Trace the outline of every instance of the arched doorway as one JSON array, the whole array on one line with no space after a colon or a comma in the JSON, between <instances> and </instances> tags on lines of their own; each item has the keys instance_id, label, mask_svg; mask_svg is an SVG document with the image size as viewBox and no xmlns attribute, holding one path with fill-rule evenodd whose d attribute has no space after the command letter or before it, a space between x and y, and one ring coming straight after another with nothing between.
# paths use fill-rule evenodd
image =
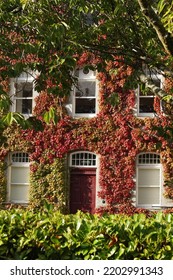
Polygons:
<instances>
[{"instance_id":1,"label":"arched doorway","mask_svg":"<svg viewBox=\"0 0 173 280\"><path fill-rule=\"evenodd\" d=\"M95 154L89 152L83 151L77 151L79 152L75 152L70 155L70 213L75 213L79 210L83 211L84 212L94 213L95 209L96 191L96 175L97 159Z\"/></svg>"}]
</instances>

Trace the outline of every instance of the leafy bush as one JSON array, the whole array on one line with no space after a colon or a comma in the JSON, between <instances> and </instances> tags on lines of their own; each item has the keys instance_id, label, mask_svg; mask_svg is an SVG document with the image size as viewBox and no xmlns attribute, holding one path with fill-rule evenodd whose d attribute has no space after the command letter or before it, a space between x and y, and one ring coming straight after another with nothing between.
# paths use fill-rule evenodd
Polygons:
<instances>
[{"instance_id":1,"label":"leafy bush","mask_svg":"<svg viewBox=\"0 0 173 280\"><path fill-rule=\"evenodd\" d=\"M61 260L68 259L80 259L101 260L108 259L112 260L119 259L152 259L156 260L161 259L173 259L173 214L168 214L158 213L149 218L142 214L136 214L132 216L120 215L108 215L102 216L86 214L79 212L74 215L63 215L58 212L54 212L50 208L41 213L35 213L31 211L19 209L13 209L9 211L5 210L0 211L0 259L57 259Z\"/></svg>"}]
</instances>

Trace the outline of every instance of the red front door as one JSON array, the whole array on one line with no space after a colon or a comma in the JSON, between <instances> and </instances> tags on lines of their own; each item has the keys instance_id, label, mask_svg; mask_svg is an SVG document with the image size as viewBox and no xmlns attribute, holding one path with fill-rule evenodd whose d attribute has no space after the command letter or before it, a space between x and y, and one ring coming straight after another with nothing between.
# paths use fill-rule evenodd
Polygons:
<instances>
[{"instance_id":1,"label":"red front door","mask_svg":"<svg viewBox=\"0 0 173 280\"><path fill-rule=\"evenodd\" d=\"M78 209L84 212L94 213L95 207L95 199L96 179L96 169L94 168L73 168L71 169L70 178L70 213L76 213Z\"/></svg>"}]
</instances>

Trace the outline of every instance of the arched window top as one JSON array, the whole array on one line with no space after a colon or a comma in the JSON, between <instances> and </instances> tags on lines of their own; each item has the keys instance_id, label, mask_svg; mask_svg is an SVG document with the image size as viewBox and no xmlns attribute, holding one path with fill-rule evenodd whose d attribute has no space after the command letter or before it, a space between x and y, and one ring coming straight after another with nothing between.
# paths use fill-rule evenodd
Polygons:
<instances>
[{"instance_id":1,"label":"arched window top","mask_svg":"<svg viewBox=\"0 0 173 280\"><path fill-rule=\"evenodd\" d=\"M32 72L34 71L29 70L25 72L22 72L19 76L14 79L17 81L21 81L19 80L26 81L28 80L33 81L36 75L36 73Z\"/></svg>"},{"instance_id":2,"label":"arched window top","mask_svg":"<svg viewBox=\"0 0 173 280\"><path fill-rule=\"evenodd\" d=\"M28 153L22 152L13 152L11 155L12 163L29 163L29 157Z\"/></svg>"},{"instance_id":3,"label":"arched window top","mask_svg":"<svg viewBox=\"0 0 173 280\"><path fill-rule=\"evenodd\" d=\"M138 164L160 164L160 155L153 153L141 153L143 154L139 154L138 157Z\"/></svg>"},{"instance_id":4,"label":"arched window top","mask_svg":"<svg viewBox=\"0 0 173 280\"><path fill-rule=\"evenodd\" d=\"M77 69L75 72L76 77L78 77L80 79L96 79L96 72L89 69L87 69L83 68L85 69Z\"/></svg>"},{"instance_id":5,"label":"arched window top","mask_svg":"<svg viewBox=\"0 0 173 280\"><path fill-rule=\"evenodd\" d=\"M83 151L81 152L75 152L70 155L70 166L75 167L96 167L96 155L92 153Z\"/></svg>"}]
</instances>

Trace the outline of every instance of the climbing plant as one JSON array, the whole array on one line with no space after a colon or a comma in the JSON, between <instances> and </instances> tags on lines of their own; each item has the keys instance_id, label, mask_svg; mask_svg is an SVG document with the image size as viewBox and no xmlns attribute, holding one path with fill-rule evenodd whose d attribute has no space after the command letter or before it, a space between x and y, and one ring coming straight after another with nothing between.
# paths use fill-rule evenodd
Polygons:
<instances>
[{"instance_id":1,"label":"climbing plant","mask_svg":"<svg viewBox=\"0 0 173 280\"><path fill-rule=\"evenodd\" d=\"M23 150L29 152L31 164L30 189L30 207L35 208L39 208L43 206L45 200L51 203L58 209L64 212L68 211L68 200L69 194L68 175L67 177L68 169L65 159L69 153L75 150L87 150L100 155L100 170L99 179L100 189L99 196L106 201L106 206L96 210L97 212L126 213L143 212L147 211L143 209L138 209L133 206L131 198L135 185L134 181L136 156L141 152L154 152L160 154L165 178L164 195L173 200L173 167L173 146L171 130L172 120L171 115L163 114L160 105L160 101L158 97L155 98L154 106L157 114L155 118L138 118L134 115L135 99L135 89L125 89L125 84L129 77L133 71L131 67L127 67L121 62L115 62L109 61L104 70L98 73L97 78L99 81L99 106L100 110L96 117L89 119L83 118L75 119L67 114L65 107L66 98L59 98L49 95L46 90L37 97L34 113L34 117L42 123L42 130L37 130L30 128L24 130L17 125L6 128L3 132L4 142L1 149L2 161L7 153L14 150ZM86 52L78 60L78 67L85 67L88 65L94 69L95 65L99 61L96 57ZM45 119L45 112L49 111L52 105L55 109L57 119L55 123L52 119L48 123ZM4 182L3 176L1 176L2 183ZM170 88L170 81L167 86Z\"/></svg>"}]
</instances>

